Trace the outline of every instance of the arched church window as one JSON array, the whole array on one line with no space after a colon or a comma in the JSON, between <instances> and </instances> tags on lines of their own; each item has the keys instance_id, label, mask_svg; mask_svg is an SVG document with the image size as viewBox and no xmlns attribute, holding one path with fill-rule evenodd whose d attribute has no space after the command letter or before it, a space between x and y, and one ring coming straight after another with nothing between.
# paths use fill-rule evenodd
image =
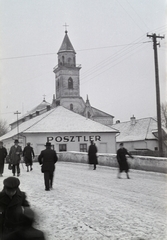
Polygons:
<instances>
[{"instance_id":1,"label":"arched church window","mask_svg":"<svg viewBox=\"0 0 167 240\"><path fill-rule=\"evenodd\" d=\"M62 58L62 62L64 66L64 61L65 59L63 55Z\"/></svg>"},{"instance_id":2,"label":"arched church window","mask_svg":"<svg viewBox=\"0 0 167 240\"><path fill-rule=\"evenodd\" d=\"M73 110L73 104L70 104L70 110Z\"/></svg>"},{"instance_id":3,"label":"arched church window","mask_svg":"<svg viewBox=\"0 0 167 240\"><path fill-rule=\"evenodd\" d=\"M71 58L68 58L68 64L72 63L71 62Z\"/></svg>"},{"instance_id":4,"label":"arched church window","mask_svg":"<svg viewBox=\"0 0 167 240\"><path fill-rule=\"evenodd\" d=\"M59 89L59 78L57 81L57 89Z\"/></svg>"},{"instance_id":5,"label":"arched church window","mask_svg":"<svg viewBox=\"0 0 167 240\"><path fill-rule=\"evenodd\" d=\"M75 57L73 57L73 62L75 67Z\"/></svg>"},{"instance_id":6,"label":"arched church window","mask_svg":"<svg viewBox=\"0 0 167 240\"><path fill-rule=\"evenodd\" d=\"M88 118L92 117L91 116L90 112L88 110Z\"/></svg>"},{"instance_id":7,"label":"arched church window","mask_svg":"<svg viewBox=\"0 0 167 240\"><path fill-rule=\"evenodd\" d=\"M73 89L73 79L70 77L68 80L68 89Z\"/></svg>"}]
</instances>

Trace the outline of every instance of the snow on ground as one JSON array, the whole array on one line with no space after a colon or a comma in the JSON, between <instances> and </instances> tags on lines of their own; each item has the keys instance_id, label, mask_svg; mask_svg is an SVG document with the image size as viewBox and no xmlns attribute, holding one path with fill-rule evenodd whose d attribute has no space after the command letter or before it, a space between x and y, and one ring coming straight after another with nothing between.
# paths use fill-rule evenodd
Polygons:
<instances>
[{"instance_id":1,"label":"snow on ground","mask_svg":"<svg viewBox=\"0 0 167 240\"><path fill-rule=\"evenodd\" d=\"M89 166L85 164L58 162L56 165L56 169L54 181L54 189L48 192L44 190L44 184L43 175L40 171L40 167L38 163L34 163L32 172L26 172L26 168L21 165L20 188L27 193L27 197L30 203L32 208L36 211L37 215L36 223L35 227L44 231L46 236L46 240L65 240L69 239L74 240L104 240L108 239L117 240L163 240L167 239L167 233L166 229L167 225L167 175L158 173L131 170L130 175L131 179L126 179L124 174L122 174L122 179L116 179L117 169L108 167L98 166L96 172L89 168ZM5 166L4 178L0 178L0 187L2 190L3 184L3 179L12 175L10 170Z\"/></svg>"}]
</instances>

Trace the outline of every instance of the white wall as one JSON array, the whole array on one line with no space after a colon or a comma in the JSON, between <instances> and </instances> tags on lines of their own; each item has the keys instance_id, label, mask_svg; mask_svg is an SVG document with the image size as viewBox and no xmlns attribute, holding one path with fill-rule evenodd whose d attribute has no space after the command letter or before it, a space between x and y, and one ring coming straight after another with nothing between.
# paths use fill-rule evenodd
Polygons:
<instances>
[{"instance_id":1,"label":"white wall","mask_svg":"<svg viewBox=\"0 0 167 240\"><path fill-rule=\"evenodd\" d=\"M124 147L127 148L128 151L134 151L138 149L148 149L154 151L156 146L157 148L158 146L158 141L156 140L141 140L143 141L138 141L124 142ZM119 144L121 143L117 143L117 149L119 149Z\"/></svg>"},{"instance_id":2,"label":"white wall","mask_svg":"<svg viewBox=\"0 0 167 240\"><path fill-rule=\"evenodd\" d=\"M167 173L167 158L154 157L144 156L134 156L134 159L128 158L128 162L130 163L130 168L132 169L157 172L163 173ZM58 157L59 161L71 162L84 163L88 163L88 158L87 153L71 152L60 152L62 153L58 153ZM116 154L98 154L98 161L99 165L114 167L118 168L118 162L117 164Z\"/></svg>"},{"instance_id":3,"label":"white wall","mask_svg":"<svg viewBox=\"0 0 167 240\"><path fill-rule=\"evenodd\" d=\"M26 141L31 143L34 150L35 154L39 154L41 150L41 149L43 145L43 149L45 148L44 146L47 140L48 139L54 147L54 148L58 153L59 149L59 144L67 144L67 151L80 151L80 144L82 143L86 143L88 148L90 144L90 140L93 139L98 149L98 152L104 153L116 153L116 148L115 133L82 133L78 132L80 133L44 133L36 134L38 133L32 134L26 134Z\"/></svg>"}]
</instances>

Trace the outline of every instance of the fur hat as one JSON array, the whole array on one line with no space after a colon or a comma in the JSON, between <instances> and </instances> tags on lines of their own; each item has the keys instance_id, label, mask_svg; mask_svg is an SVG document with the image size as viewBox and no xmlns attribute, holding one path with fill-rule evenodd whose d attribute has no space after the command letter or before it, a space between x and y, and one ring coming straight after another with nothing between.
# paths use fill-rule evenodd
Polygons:
<instances>
[{"instance_id":1,"label":"fur hat","mask_svg":"<svg viewBox=\"0 0 167 240\"><path fill-rule=\"evenodd\" d=\"M5 188L12 189L17 189L20 184L20 180L18 178L14 177L9 177L5 179L4 179L3 183Z\"/></svg>"}]
</instances>

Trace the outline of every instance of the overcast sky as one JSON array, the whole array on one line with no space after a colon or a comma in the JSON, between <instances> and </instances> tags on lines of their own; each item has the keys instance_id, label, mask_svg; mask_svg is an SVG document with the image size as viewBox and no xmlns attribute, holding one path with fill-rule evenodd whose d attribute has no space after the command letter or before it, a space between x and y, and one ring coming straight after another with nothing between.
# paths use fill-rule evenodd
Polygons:
<instances>
[{"instance_id":1,"label":"overcast sky","mask_svg":"<svg viewBox=\"0 0 167 240\"><path fill-rule=\"evenodd\" d=\"M91 105L114 116L114 122L119 119L121 121L128 121L133 114L138 119L146 117L156 117L156 102L155 79L154 56L153 45L152 40L147 37L147 33L155 33L163 36L167 27L165 15L167 5L165 0L55 0L0 0L0 65L1 67L0 72L1 76L0 81L0 119L7 120L9 123L17 119L13 112L19 111L24 114L42 102L44 93L47 101L51 103L55 89L55 77L53 71L53 67L57 65L57 53L63 40L65 32L64 23L68 24L68 35L73 46L77 53L76 58L76 63L82 65L80 72L80 94L85 101L88 94ZM166 83L165 55L166 47L165 39L159 39L161 46L158 50L160 86L162 103L166 101L165 96L167 96Z\"/></svg>"}]
</instances>

